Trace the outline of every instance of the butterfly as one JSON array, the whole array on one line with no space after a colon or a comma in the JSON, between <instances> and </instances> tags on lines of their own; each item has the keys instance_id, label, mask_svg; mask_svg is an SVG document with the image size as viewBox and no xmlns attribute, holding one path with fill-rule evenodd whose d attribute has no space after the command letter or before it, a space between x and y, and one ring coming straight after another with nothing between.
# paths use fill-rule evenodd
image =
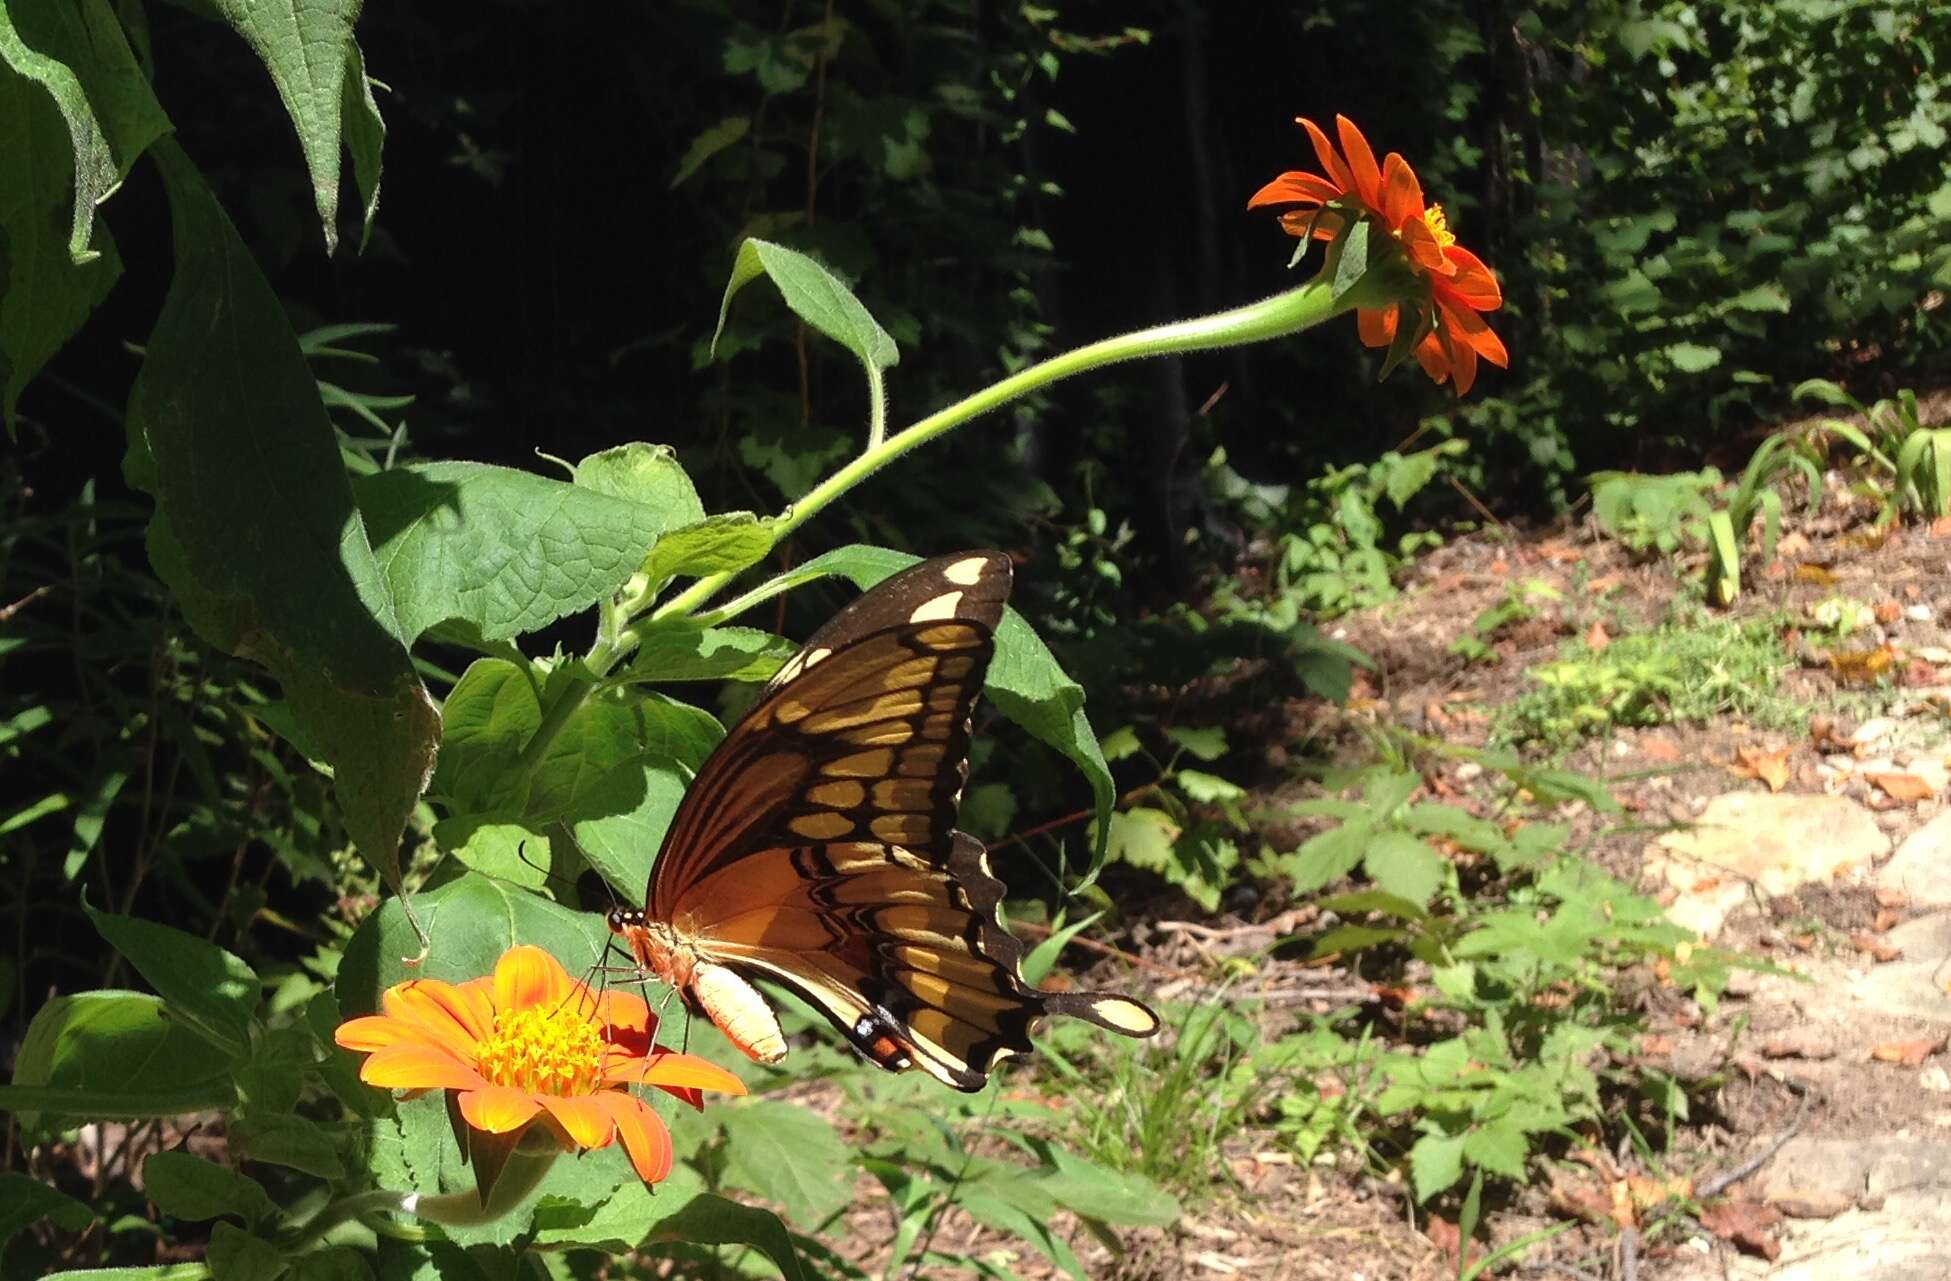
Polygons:
<instances>
[{"instance_id":1,"label":"butterfly","mask_svg":"<svg viewBox=\"0 0 1951 1281\"><path fill-rule=\"evenodd\" d=\"M979 1091L998 1060L1031 1050L1030 1031L1046 1015L1073 1015L1127 1036L1148 1037L1160 1026L1154 1012L1133 998L1109 993L1053 993L1030 987L1021 974L1022 945L997 922L1004 886L992 875L982 842L954 828L966 776L971 713L991 658L1012 579L1010 559L998 552L970 552L923 561L881 582L831 618L777 674L700 768L681 802L655 860L643 909L612 908L607 921L643 972L668 984L753 1060L776 1063L787 1050L776 1015L751 980L776 982L824 1014L864 1057L890 1071L920 1069L958 1090Z\"/></svg>"}]
</instances>

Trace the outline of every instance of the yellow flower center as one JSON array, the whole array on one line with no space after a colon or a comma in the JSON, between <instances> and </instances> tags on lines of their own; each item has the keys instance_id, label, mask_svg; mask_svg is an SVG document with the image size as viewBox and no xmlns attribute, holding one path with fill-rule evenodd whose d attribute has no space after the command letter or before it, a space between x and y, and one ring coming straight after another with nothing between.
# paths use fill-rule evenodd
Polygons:
<instances>
[{"instance_id":1,"label":"yellow flower center","mask_svg":"<svg viewBox=\"0 0 1951 1281\"><path fill-rule=\"evenodd\" d=\"M598 1087L605 1045L597 1027L571 1002L549 1009L535 1007L497 1012L492 1035L478 1044L476 1067L486 1079L497 1085L562 1097L592 1094Z\"/></svg>"},{"instance_id":2,"label":"yellow flower center","mask_svg":"<svg viewBox=\"0 0 1951 1281\"><path fill-rule=\"evenodd\" d=\"M1456 244L1456 238L1448 226L1446 216L1440 204L1430 204L1424 212L1424 221L1436 240L1440 248L1447 249Z\"/></svg>"}]
</instances>

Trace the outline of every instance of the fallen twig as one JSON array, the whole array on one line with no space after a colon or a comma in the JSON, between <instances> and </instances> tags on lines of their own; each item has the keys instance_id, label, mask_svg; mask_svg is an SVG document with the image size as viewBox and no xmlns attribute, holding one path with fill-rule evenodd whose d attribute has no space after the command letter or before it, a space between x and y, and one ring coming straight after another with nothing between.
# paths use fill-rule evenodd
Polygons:
<instances>
[{"instance_id":1,"label":"fallen twig","mask_svg":"<svg viewBox=\"0 0 1951 1281\"><path fill-rule=\"evenodd\" d=\"M1799 1097L1800 1101L1795 1115L1789 1124L1763 1151L1734 1169L1712 1179L1696 1188L1697 1197L1704 1200L1718 1195L1733 1185L1749 1177L1774 1157L1801 1128L1819 1091L1810 1083L1797 1078L1782 1075L1774 1077Z\"/></svg>"}]
</instances>

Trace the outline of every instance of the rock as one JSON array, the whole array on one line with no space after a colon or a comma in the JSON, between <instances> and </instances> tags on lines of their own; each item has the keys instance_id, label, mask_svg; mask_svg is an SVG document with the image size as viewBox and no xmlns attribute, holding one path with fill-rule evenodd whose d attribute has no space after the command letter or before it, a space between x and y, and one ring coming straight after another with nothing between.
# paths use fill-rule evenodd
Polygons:
<instances>
[{"instance_id":1,"label":"rock","mask_svg":"<svg viewBox=\"0 0 1951 1281\"><path fill-rule=\"evenodd\" d=\"M1939 814L1911 835L1877 873L1875 883L1879 889L1902 893L1911 904L1924 907L1951 907L1951 810Z\"/></svg>"},{"instance_id":2,"label":"rock","mask_svg":"<svg viewBox=\"0 0 1951 1281\"><path fill-rule=\"evenodd\" d=\"M1866 872L1890 844L1868 810L1846 797L1735 791L1714 797L1691 830L1666 834L1647 849L1647 874L1678 892L1667 913L1671 920L1704 936L1712 935L1741 903L1782 895L1808 884L1826 882L1841 874Z\"/></svg>"},{"instance_id":3,"label":"rock","mask_svg":"<svg viewBox=\"0 0 1951 1281\"><path fill-rule=\"evenodd\" d=\"M1830 1219L1857 1207L1855 1198L1839 1192L1829 1191L1809 1191L1771 1195L1766 1202L1788 1217L1804 1219Z\"/></svg>"},{"instance_id":4,"label":"rock","mask_svg":"<svg viewBox=\"0 0 1951 1281\"><path fill-rule=\"evenodd\" d=\"M1939 913L1898 925L1882 937L1891 945L1903 949L1904 959L1874 967L1851 984L1849 991L1854 1000L1877 1013L1942 1022L1951 1022L1951 990L1943 986L1951 977L1951 970L1944 970L1944 958L1951 953L1951 913Z\"/></svg>"}]
</instances>

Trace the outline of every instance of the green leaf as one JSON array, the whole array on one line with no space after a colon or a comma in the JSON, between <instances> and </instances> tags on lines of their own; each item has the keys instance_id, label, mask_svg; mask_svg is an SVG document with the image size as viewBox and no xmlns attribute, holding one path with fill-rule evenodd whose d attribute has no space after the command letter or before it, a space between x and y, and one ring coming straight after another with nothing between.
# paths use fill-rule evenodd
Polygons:
<instances>
[{"instance_id":1,"label":"green leaf","mask_svg":"<svg viewBox=\"0 0 1951 1281\"><path fill-rule=\"evenodd\" d=\"M0 1250L22 1230L45 1217L67 1232L78 1232L94 1221L96 1215L87 1205L30 1176L12 1171L0 1172Z\"/></svg>"},{"instance_id":2,"label":"green leaf","mask_svg":"<svg viewBox=\"0 0 1951 1281\"><path fill-rule=\"evenodd\" d=\"M1339 253L1331 293L1332 299L1339 300L1358 284L1370 269L1369 240L1370 223L1365 218L1355 221L1340 237L1337 247Z\"/></svg>"},{"instance_id":3,"label":"green leaf","mask_svg":"<svg viewBox=\"0 0 1951 1281\"><path fill-rule=\"evenodd\" d=\"M1454 1185L1463 1175L1464 1138L1429 1134L1419 1139L1410 1152L1415 1197L1418 1202L1423 1202Z\"/></svg>"},{"instance_id":4,"label":"green leaf","mask_svg":"<svg viewBox=\"0 0 1951 1281\"><path fill-rule=\"evenodd\" d=\"M572 473L575 485L603 494L650 507L659 513L663 530L679 529L704 520L706 513L694 486L669 446L632 441L588 456L575 465Z\"/></svg>"},{"instance_id":5,"label":"green leaf","mask_svg":"<svg viewBox=\"0 0 1951 1281\"><path fill-rule=\"evenodd\" d=\"M1196 770L1180 769L1173 776L1174 780L1189 798L1197 802L1212 803L1240 800L1248 795L1247 790L1224 778Z\"/></svg>"},{"instance_id":6,"label":"green leaf","mask_svg":"<svg viewBox=\"0 0 1951 1281\"><path fill-rule=\"evenodd\" d=\"M801 1105L760 1099L742 1102L723 1108L718 1117L725 1136L725 1179L733 1186L749 1191L779 1206L790 1219L809 1231L818 1228L853 1199L851 1180L836 1177L836 1172L850 1168L854 1152L825 1119Z\"/></svg>"},{"instance_id":7,"label":"green leaf","mask_svg":"<svg viewBox=\"0 0 1951 1281\"><path fill-rule=\"evenodd\" d=\"M514 469L462 462L445 462L399 467L354 479L354 493L385 581L396 603L399 639L409 646L434 624L460 619L474 625L489 644L533 631L614 595L635 574L670 523L666 512L578 485Z\"/></svg>"},{"instance_id":8,"label":"green leaf","mask_svg":"<svg viewBox=\"0 0 1951 1281\"><path fill-rule=\"evenodd\" d=\"M97 228L81 254L72 252L62 230L61 209L68 204L73 172L67 133L54 100L37 84L0 62L0 283L0 420L12 434L17 396L50 357L74 335L120 275L120 263L105 227ZM32 5L35 13L74 15L69 5ZM7 56L7 16L0 10L0 60Z\"/></svg>"},{"instance_id":9,"label":"green leaf","mask_svg":"<svg viewBox=\"0 0 1951 1281\"><path fill-rule=\"evenodd\" d=\"M751 117L740 115L726 118L702 131L693 138L670 183L670 189L674 190L688 179L712 157L746 137L751 127Z\"/></svg>"},{"instance_id":10,"label":"green leaf","mask_svg":"<svg viewBox=\"0 0 1951 1281\"><path fill-rule=\"evenodd\" d=\"M271 1242L240 1229L226 1221L220 1220L213 1225L207 1256L211 1275L215 1281L275 1281L285 1273L288 1265L287 1253Z\"/></svg>"},{"instance_id":11,"label":"green leaf","mask_svg":"<svg viewBox=\"0 0 1951 1281\"><path fill-rule=\"evenodd\" d=\"M337 1180L345 1173L338 1147L331 1134L316 1122L295 1112L279 1113L253 1110L231 1119L226 1138L233 1154L240 1159L290 1167L326 1180Z\"/></svg>"},{"instance_id":12,"label":"green leaf","mask_svg":"<svg viewBox=\"0 0 1951 1281\"><path fill-rule=\"evenodd\" d=\"M519 760L522 749L541 726L541 702L530 671L506 659L482 658L470 664L448 695L442 707L443 741L439 762L431 782L432 793L447 798L455 814L489 810L522 811L528 801L528 778Z\"/></svg>"},{"instance_id":13,"label":"green leaf","mask_svg":"<svg viewBox=\"0 0 1951 1281\"><path fill-rule=\"evenodd\" d=\"M878 371L895 364L899 357L897 346L845 284L814 259L787 247L750 237L741 244L724 296L714 343L723 332L732 298L745 285L763 273L773 281L790 309L809 325L854 353L868 370L870 377L878 378Z\"/></svg>"},{"instance_id":14,"label":"green leaf","mask_svg":"<svg viewBox=\"0 0 1951 1281\"><path fill-rule=\"evenodd\" d=\"M363 0L210 0L224 20L243 37L266 67L296 131L310 177L328 255L337 249L341 146L345 116L346 81L349 69L357 64L352 30ZM376 177L372 197L377 199Z\"/></svg>"},{"instance_id":15,"label":"green leaf","mask_svg":"<svg viewBox=\"0 0 1951 1281\"><path fill-rule=\"evenodd\" d=\"M107 0L79 0L75 3L14 3L0 6L0 62L50 95L66 125L72 157L72 217L67 249L77 265L94 258L94 211L118 188L141 153L172 128L128 45L121 26ZM18 86L10 85L0 96L9 108L0 119L12 118L24 98ZM42 189L30 197L10 192L9 197L32 200L34 217L42 216ZM10 253L18 265L21 255L9 224ZM0 137L10 151L14 141L0 128Z\"/></svg>"},{"instance_id":16,"label":"green leaf","mask_svg":"<svg viewBox=\"0 0 1951 1281\"><path fill-rule=\"evenodd\" d=\"M768 1257L786 1281L802 1281L805 1275L784 1224L772 1212L740 1204L708 1192L696 1195L667 1217L657 1223L649 1239L653 1242L671 1242L706 1245L749 1245Z\"/></svg>"},{"instance_id":17,"label":"green leaf","mask_svg":"<svg viewBox=\"0 0 1951 1281\"><path fill-rule=\"evenodd\" d=\"M1177 1199L1147 1178L1134 1172L1113 1172L1053 1143L1038 1149L1052 1167L1039 1181L1055 1203L1082 1217L1116 1225L1170 1226L1179 1220L1183 1211Z\"/></svg>"},{"instance_id":18,"label":"green leaf","mask_svg":"<svg viewBox=\"0 0 1951 1281\"><path fill-rule=\"evenodd\" d=\"M251 1225L273 1218L278 1210L260 1183L240 1172L181 1150L157 1152L149 1156L142 1164L143 1190L162 1212L177 1218L200 1222L228 1214L238 1215Z\"/></svg>"},{"instance_id":19,"label":"green leaf","mask_svg":"<svg viewBox=\"0 0 1951 1281\"><path fill-rule=\"evenodd\" d=\"M640 632L642 642L620 679L628 681L667 682L708 680L767 681L798 649L787 639L765 631L742 627L701 628L689 620L672 618L647 626Z\"/></svg>"},{"instance_id":20,"label":"green leaf","mask_svg":"<svg viewBox=\"0 0 1951 1281\"><path fill-rule=\"evenodd\" d=\"M361 251L365 246L375 219L379 199L383 149L386 128L372 91L372 82L366 73L362 52L355 42L347 41L342 102L342 124L345 147L351 158L355 184L361 201Z\"/></svg>"},{"instance_id":21,"label":"green leaf","mask_svg":"<svg viewBox=\"0 0 1951 1281\"><path fill-rule=\"evenodd\" d=\"M1663 352L1672 362L1675 368L1685 373L1699 373L1717 366L1721 362L1722 353L1719 349L1690 342L1680 342L1664 347Z\"/></svg>"},{"instance_id":22,"label":"green leaf","mask_svg":"<svg viewBox=\"0 0 1951 1281\"><path fill-rule=\"evenodd\" d=\"M720 513L667 533L657 540L642 568L653 585L679 575L699 577L709 574L739 572L762 560L774 545L776 522L747 512Z\"/></svg>"},{"instance_id":23,"label":"green leaf","mask_svg":"<svg viewBox=\"0 0 1951 1281\"><path fill-rule=\"evenodd\" d=\"M1429 902L1443 883L1446 862L1436 851L1422 841L1405 832L1386 830L1375 834L1364 857L1364 867L1368 874L1385 893L1422 905Z\"/></svg>"},{"instance_id":24,"label":"green leaf","mask_svg":"<svg viewBox=\"0 0 1951 1281\"><path fill-rule=\"evenodd\" d=\"M84 902L84 909L100 933L169 1004L171 1011L229 1057L240 1058L249 1047L251 1025L260 990L257 976L244 961L222 948L175 928L137 918L99 912Z\"/></svg>"},{"instance_id":25,"label":"green leaf","mask_svg":"<svg viewBox=\"0 0 1951 1281\"><path fill-rule=\"evenodd\" d=\"M1166 736L1189 754L1202 761L1210 763L1221 758L1227 752L1227 740L1223 728L1216 726L1203 726L1197 727L1176 726L1165 729Z\"/></svg>"},{"instance_id":26,"label":"green leaf","mask_svg":"<svg viewBox=\"0 0 1951 1281\"><path fill-rule=\"evenodd\" d=\"M667 758L649 753L621 763L603 778L592 783L577 799L578 814L569 821L577 845L587 860L619 892L640 905L647 891L651 868L685 790L685 781L669 764Z\"/></svg>"},{"instance_id":27,"label":"green leaf","mask_svg":"<svg viewBox=\"0 0 1951 1281\"><path fill-rule=\"evenodd\" d=\"M290 1275L294 1281L373 1281L374 1275L363 1254L353 1247L341 1245L311 1250L292 1260Z\"/></svg>"},{"instance_id":28,"label":"green leaf","mask_svg":"<svg viewBox=\"0 0 1951 1281\"><path fill-rule=\"evenodd\" d=\"M1110 813L1117 794L1109 770L1083 709L1085 695L1082 687L1065 675L1047 646L1014 608L1007 609L995 635L996 651L985 681L985 690L1001 713L1073 761L1085 775L1094 793L1098 839L1091 867L1078 889L1093 881L1106 856ZM920 558L885 548L856 544L835 549L803 564L790 576L795 583L834 573L848 578L864 591Z\"/></svg>"},{"instance_id":29,"label":"green leaf","mask_svg":"<svg viewBox=\"0 0 1951 1281\"><path fill-rule=\"evenodd\" d=\"M1313 836L1297 850L1278 859L1281 869L1293 880L1296 890L1303 893L1313 891L1350 872L1362 859L1372 831L1367 823L1352 821Z\"/></svg>"},{"instance_id":30,"label":"green leaf","mask_svg":"<svg viewBox=\"0 0 1951 1281\"><path fill-rule=\"evenodd\" d=\"M1164 874L1173 864L1173 848L1183 828L1165 811L1147 807L1134 807L1111 815L1106 857L1137 867Z\"/></svg>"},{"instance_id":31,"label":"green leaf","mask_svg":"<svg viewBox=\"0 0 1951 1281\"><path fill-rule=\"evenodd\" d=\"M1525 1179L1529 1145L1527 1136L1521 1127L1494 1121L1468 1132L1463 1139L1463 1154L1470 1162L1505 1178L1520 1182Z\"/></svg>"},{"instance_id":32,"label":"green leaf","mask_svg":"<svg viewBox=\"0 0 1951 1281\"><path fill-rule=\"evenodd\" d=\"M207 1043L167 1013L164 1001L148 994L104 989L51 998L33 1015L16 1059L12 1085L0 1087L0 1109L15 1113L25 1129L59 1125L59 1118L120 1119L171 1116L224 1107L234 1100L227 1061L210 1053Z\"/></svg>"},{"instance_id":33,"label":"green leaf","mask_svg":"<svg viewBox=\"0 0 1951 1281\"><path fill-rule=\"evenodd\" d=\"M148 536L151 560L199 634L223 650L254 658L278 678L299 723L334 771L335 792L348 829L361 852L397 891L399 836L433 765L439 721L400 641L391 601L354 505L333 430L281 305L201 179L173 142L155 148L174 218L177 270L130 398L128 476L157 500Z\"/></svg>"},{"instance_id":34,"label":"green leaf","mask_svg":"<svg viewBox=\"0 0 1951 1281\"><path fill-rule=\"evenodd\" d=\"M1740 551L1728 512L1722 510L1710 513L1708 520L1709 542L1709 559L1707 569L1708 598L1715 604L1724 607L1731 606L1741 592Z\"/></svg>"}]
</instances>

